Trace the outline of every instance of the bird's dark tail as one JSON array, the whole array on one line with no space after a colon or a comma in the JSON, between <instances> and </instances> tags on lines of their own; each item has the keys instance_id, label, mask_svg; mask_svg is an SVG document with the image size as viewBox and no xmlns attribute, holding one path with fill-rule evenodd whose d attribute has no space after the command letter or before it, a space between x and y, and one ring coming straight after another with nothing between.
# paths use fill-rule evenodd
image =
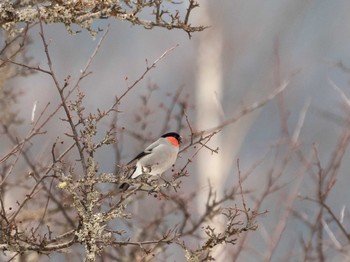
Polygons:
<instances>
[{"instance_id":1,"label":"bird's dark tail","mask_svg":"<svg viewBox=\"0 0 350 262\"><path fill-rule=\"evenodd\" d=\"M129 165L128 167L128 165L124 167L124 169L121 174L126 177L126 178L131 179L132 176L136 170L136 166L131 166ZM125 182L123 183L119 186L120 191L121 190L122 191L126 191L130 186L130 184L126 182Z\"/></svg>"},{"instance_id":2,"label":"bird's dark tail","mask_svg":"<svg viewBox=\"0 0 350 262\"><path fill-rule=\"evenodd\" d=\"M122 183L119 187L120 190L121 188L121 191L125 191L131 186L127 183Z\"/></svg>"}]
</instances>

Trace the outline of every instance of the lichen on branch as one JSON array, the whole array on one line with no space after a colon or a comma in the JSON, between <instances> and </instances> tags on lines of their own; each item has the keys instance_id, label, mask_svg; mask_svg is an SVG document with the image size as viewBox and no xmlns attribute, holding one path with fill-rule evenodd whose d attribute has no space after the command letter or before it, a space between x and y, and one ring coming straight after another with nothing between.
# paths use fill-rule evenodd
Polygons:
<instances>
[{"instance_id":1,"label":"lichen on branch","mask_svg":"<svg viewBox=\"0 0 350 262\"><path fill-rule=\"evenodd\" d=\"M63 23L69 32L73 33L71 26L75 24L95 35L98 30L92 27L93 22L98 19L114 18L121 21L127 21L134 25L140 25L147 29L151 29L155 27L161 27L169 29L179 29L184 31L191 35L191 33L204 30L206 26L192 26L189 21L193 10L200 5L196 1L192 0L185 2L180 2L157 0L131 1L127 0L70 0L66 1L58 0L49 0L45 1L31 0L22 1L4 0L0 5L0 27L12 35L14 35L23 28L23 23L33 23L41 20L48 24L59 23Z\"/></svg>"}]
</instances>

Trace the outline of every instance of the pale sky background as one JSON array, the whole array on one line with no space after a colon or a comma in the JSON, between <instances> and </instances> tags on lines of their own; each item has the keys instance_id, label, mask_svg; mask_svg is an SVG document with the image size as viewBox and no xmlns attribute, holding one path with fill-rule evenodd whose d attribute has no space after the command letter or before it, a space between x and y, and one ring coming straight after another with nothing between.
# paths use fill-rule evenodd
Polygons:
<instances>
[{"instance_id":1,"label":"pale sky background","mask_svg":"<svg viewBox=\"0 0 350 262\"><path fill-rule=\"evenodd\" d=\"M287 109L289 113L288 124L290 133L294 132L301 110L307 101L311 101L300 136L304 153L310 152L313 142L318 145L321 161L326 165L342 127L331 119L322 116L321 112L328 112L344 118L340 97L328 82L328 77L350 96L349 84L350 76L334 65L340 61L350 68L350 2L345 0L289 0L209 1L201 0L200 4L207 6L211 26L202 34L196 32L190 40L185 32L157 29L149 30L111 19L99 21L95 25L105 29L110 23L110 31L91 67L93 74L83 81L81 87L86 95L85 104L88 110L103 109L112 103L115 96L120 94L127 88L123 78L128 77L130 83L145 71L145 58L151 63L166 50L178 44L177 48L166 56L128 96L121 106L123 123L130 129L134 127L132 115L137 109L140 103L139 95L145 95L148 82L156 83L159 87L151 99L155 111L145 132L151 132L154 137L159 136L160 120L164 115L157 115L158 104L170 102L164 94L181 86L185 87L184 94L189 94L194 109L189 115L194 124L199 115L208 113L196 103L196 96L199 49L200 41L207 35L220 34L222 43L221 67L222 93L220 100L224 114L228 118L236 113L242 104L248 105L252 102L261 100L274 89L275 43L279 43L280 67L280 80L288 80L297 69L301 71L292 78L284 94ZM232 169L225 174L226 185L232 185L237 182L235 163L239 156L242 171L249 169L281 135L277 103L275 99L249 119L244 131L246 135L238 138L234 134L239 127L231 127L219 138L225 144L240 147L233 150L235 154L226 156ZM61 81L69 74L75 80L96 46L101 34L94 41L86 31L74 36L69 35L62 25L44 26L47 37L51 39L50 48L56 70ZM20 102L19 110L29 127L31 109L34 101L39 101L38 110L42 109L47 101L56 101L57 93L51 80L42 74L37 74L31 77L12 81L12 85L19 85L26 94ZM338 215L343 205L349 206L349 167L347 154L342 164L338 180L328 201ZM292 246L296 246L304 229L297 220L291 220L272 260L280 262ZM263 231L273 231L280 208L284 206L279 199L284 194L280 192L266 202L263 208L271 212L257 220ZM34 42L29 49L29 54L45 68L46 64L41 41L36 27L31 33ZM269 160L256 170L245 186L259 191L266 180ZM102 172L111 172L115 166L112 148L99 153L98 159ZM195 162L190 168L190 176L184 189L192 190L202 177ZM260 232L252 232L251 245L263 255L266 245ZM143 147L128 137L129 144L123 153L125 162ZM191 24L207 21L201 8L196 11ZM301 194L308 195L311 178L305 177L300 190ZM283 181L294 181L292 176L298 167L290 166L290 174L284 174ZM296 199L295 206L302 210L313 205ZM50 125L53 138L55 129L62 129L62 122L55 122ZM257 261L257 256L242 256L241 261ZM42 143L37 145L39 154L45 152ZM301 261L297 255L300 250L296 249L294 261ZM180 159L179 166L186 160ZM182 135L189 136L189 130ZM201 153L210 155L209 151Z\"/></svg>"}]
</instances>

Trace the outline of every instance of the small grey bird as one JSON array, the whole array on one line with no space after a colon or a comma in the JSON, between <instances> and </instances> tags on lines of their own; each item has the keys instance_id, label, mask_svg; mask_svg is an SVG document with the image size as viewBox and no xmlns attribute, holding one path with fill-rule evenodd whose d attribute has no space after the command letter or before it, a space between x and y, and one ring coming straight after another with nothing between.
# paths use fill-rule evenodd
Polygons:
<instances>
[{"instance_id":1,"label":"small grey bird","mask_svg":"<svg viewBox=\"0 0 350 262\"><path fill-rule=\"evenodd\" d=\"M157 140L148 146L144 151L139 154L132 160L127 164L129 166L133 164L134 168L128 178L134 179L141 175L145 174L150 175L160 175L170 168L176 161L179 150L179 146L181 142L181 137L178 133L174 132L170 132L163 135ZM123 192L129 188L129 183L124 183L119 187Z\"/></svg>"}]
</instances>

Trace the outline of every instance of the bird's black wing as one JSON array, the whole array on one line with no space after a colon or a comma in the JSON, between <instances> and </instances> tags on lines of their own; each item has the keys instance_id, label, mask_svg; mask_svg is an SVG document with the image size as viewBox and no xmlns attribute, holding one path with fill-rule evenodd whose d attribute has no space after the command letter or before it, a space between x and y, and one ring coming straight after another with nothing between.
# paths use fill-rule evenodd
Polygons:
<instances>
[{"instance_id":1,"label":"bird's black wing","mask_svg":"<svg viewBox=\"0 0 350 262\"><path fill-rule=\"evenodd\" d=\"M129 162L128 163L127 165L129 165L136 160L137 160L151 153L152 153L153 149L158 146L159 146L161 142L159 139L147 147L144 151L139 154L133 159Z\"/></svg>"},{"instance_id":2,"label":"bird's black wing","mask_svg":"<svg viewBox=\"0 0 350 262\"><path fill-rule=\"evenodd\" d=\"M142 157L147 155L151 153L151 151L147 152L143 151L144 152L139 153L136 157L127 163L127 165L129 165L136 160L142 158Z\"/></svg>"}]
</instances>

